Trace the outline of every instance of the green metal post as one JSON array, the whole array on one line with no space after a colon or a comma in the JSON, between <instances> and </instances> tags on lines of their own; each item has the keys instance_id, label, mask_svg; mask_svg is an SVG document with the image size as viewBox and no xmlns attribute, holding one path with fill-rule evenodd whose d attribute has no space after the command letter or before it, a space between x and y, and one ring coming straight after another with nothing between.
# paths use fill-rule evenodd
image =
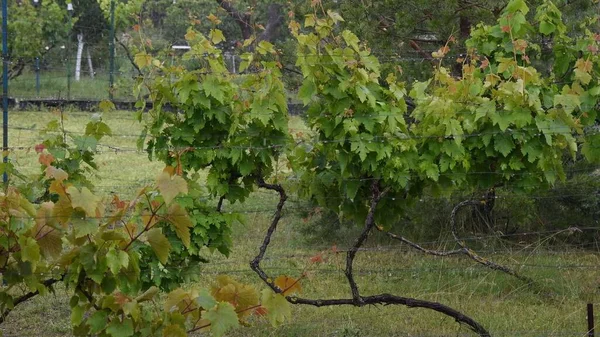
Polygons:
<instances>
[{"instance_id":1,"label":"green metal post","mask_svg":"<svg viewBox=\"0 0 600 337\"><path fill-rule=\"evenodd\" d=\"M72 29L72 23L73 5L70 3L67 4L68 16L68 20L69 30L67 44L66 52L67 56L66 58L67 78L67 101L70 101L71 95L71 51Z\"/></svg>"},{"instance_id":2,"label":"green metal post","mask_svg":"<svg viewBox=\"0 0 600 337\"><path fill-rule=\"evenodd\" d=\"M109 98L112 102L113 98L114 75L115 65L114 63L115 55L115 2L116 1L112 0L110 6L110 17L109 50L110 53L109 58L109 68L110 66L109 73Z\"/></svg>"}]
</instances>

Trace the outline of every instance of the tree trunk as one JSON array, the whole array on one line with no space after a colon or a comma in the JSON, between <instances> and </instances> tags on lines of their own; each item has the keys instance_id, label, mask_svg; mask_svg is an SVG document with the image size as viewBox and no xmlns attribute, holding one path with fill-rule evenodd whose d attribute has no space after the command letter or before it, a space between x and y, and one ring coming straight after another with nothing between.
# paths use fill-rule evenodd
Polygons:
<instances>
[{"instance_id":1,"label":"tree trunk","mask_svg":"<svg viewBox=\"0 0 600 337\"><path fill-rule=\"evenodd\" d=\"M78 41L77 55L76 60L75 79L76 81L80 81L81 73L81 65L83 50L84 45L83 38L83 34L81 33L77 35Z\"/></svg>"},{"instance_id":2,"label":"tree trunk","mask_svg":"<svg viewBox=\"0 0 600 337\"><path fill-rule=\"evenodd\" d=\"M249 13L242 13L235 8L230 0L215 0L236 22L240 28L243 40L251 38L254 34L254 27L252 15ZM282 12L282 4L272 3L268 6L267 15L267 23L263 32L256 38L256 42L264 40L269 41L273 40L277 35L278 31L284 20Z\"/></svg>"},{"instance_id":3,"label":"tree trunk","mask_svg":"<svg viewBox=\"0 0 600 337\"><path fill-rule=\"evenodd\" d=\"M86 50L87 61L88 63L89 73L91 78L94 79L95 73L94 75L93 64L92 59L90 54L89 47Z\"/></svg>"}]
</instances>

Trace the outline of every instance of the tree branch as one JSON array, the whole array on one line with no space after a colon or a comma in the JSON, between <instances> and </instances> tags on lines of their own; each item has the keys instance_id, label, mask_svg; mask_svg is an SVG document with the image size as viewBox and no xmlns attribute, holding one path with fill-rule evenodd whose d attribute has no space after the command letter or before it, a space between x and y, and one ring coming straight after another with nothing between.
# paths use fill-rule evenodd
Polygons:
<instances>
[{"instance_id":1,"label":"tree branch","mask_svg":"<svg viewBox=\"0 0 600 337\"><path fill-rule=\"evenodd\" d=\"M0 319L0 325L4 322L9 313L18 305L29 300L35 296L39 295L39 291L37 290L34 292L29 292L17 298L13 303L13 309L7 309L1 314ZM62 274L60 278L56 279L54 278L43 281L42 284L44 287L48 288L55 284L55 283L60 282L64 280L65 274Z\"/></svg>"},{"instance_id":2,"label":"tree branch","mask_svg":"<svg viewBox=\"0 0 600 337\"><path fill-rule=\"evenodd\" d=\"M124 50L127 57L132 65L136 70L137 71L139 76L142 76L143 74L141 70L137 65L129 49L126 44L117 38L115 38L115 40Z\"/></svg>"},{"instance_id":3,"label":"tree branch","mask_svg":"<svg viewBox=\"0 0 600 337\"><path fill-rule=\"evenodd\" d=\"M228 0L216 0L220 7L224 9L237 23L241 30L242 36L244 40L245 40L251 37L253 33L253 28L251 22L251 15L248 13L242 13L235 8L232 3Z\"/></svg>"}]
</instances>

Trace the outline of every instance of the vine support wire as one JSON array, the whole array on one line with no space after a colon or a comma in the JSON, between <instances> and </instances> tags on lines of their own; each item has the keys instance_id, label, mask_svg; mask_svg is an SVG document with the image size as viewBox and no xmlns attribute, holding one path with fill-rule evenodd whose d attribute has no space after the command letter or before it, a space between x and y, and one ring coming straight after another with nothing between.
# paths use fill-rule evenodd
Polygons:
<instances>
[{"instance_id":1,"label":"vine support wire","mask_svg":"<svg viewBox=\"0 0 600 337\"><path fill-rule=\"evenodd\" d=\"M2 101L3 107L3 163L7 163L8 159L7 155L8 147L8 0L2 0L2 48L3 70L3 97ZM3 178L3 182L7 184L8 176L4 169Z\"/></svg>"}]
</instances>

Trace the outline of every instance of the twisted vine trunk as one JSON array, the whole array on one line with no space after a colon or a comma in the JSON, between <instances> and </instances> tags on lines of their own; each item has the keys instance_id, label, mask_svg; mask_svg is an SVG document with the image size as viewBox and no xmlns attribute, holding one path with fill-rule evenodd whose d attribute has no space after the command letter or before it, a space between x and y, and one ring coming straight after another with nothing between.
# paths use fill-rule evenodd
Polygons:
<instances>
[{"instance_id":1,"label":"twisted vine trunk","mask_svg":"<svg viewBox=\"0 0 600 337\"><path fill-rule=\"evenodd\" d=\"M333 299L312 299L289 296L284 297L289 303L315 306L315 307L348 305L360 307L366 305L402 305L412 308L423 308L435 311L451 317L460 324L465 324L468 328L482 337L491 337L490 333L479 323L470 317L452 308L441 303L387 294L381 294L366 296L362 296L354 279L353 268L353 261L360 248L364 243L375 226L374 217L379 201L386 191L380 191L379 182L375 181L371 187L372 194L369 211L365 221L365 225L363 230L347 253L345 273L353 298ZM277 192L280 197L273 218L260 247L257 255L250 263L250 267L259 277L266 284L276 293L282 294L283 290L273 283L275 278L270 276L261 268L260 264L265 255L272 238L282 217L283 208L287 199L285 191L281 185L266 183L263 178L259 176L257 183L259 187Z\"/></svg>"}]
</instances>

